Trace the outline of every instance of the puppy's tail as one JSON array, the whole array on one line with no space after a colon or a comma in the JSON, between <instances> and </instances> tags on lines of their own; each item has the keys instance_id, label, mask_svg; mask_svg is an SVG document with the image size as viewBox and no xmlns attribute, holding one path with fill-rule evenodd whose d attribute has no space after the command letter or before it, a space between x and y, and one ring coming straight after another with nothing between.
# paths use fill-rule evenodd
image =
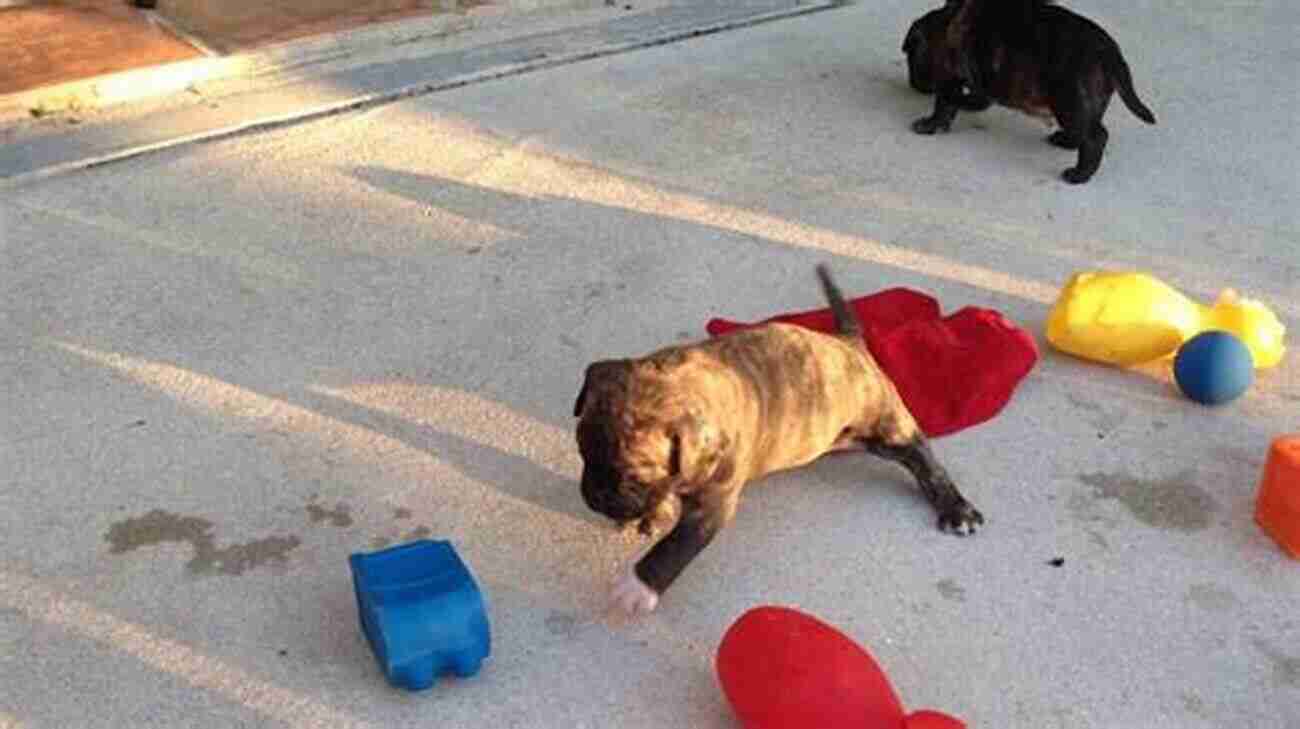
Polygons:
<instances>
[{"instance_id":1,"label":"puppy's tail","mask_svg":"<svg viewBox=\"0 0 1300 729\"><path fill-rule=\"evenodd\" d=\"M1111 49L1103 57L1103 61L1107 74L1115 84L1121 98L1130 111L1141 120L1149 124L1155 124L1156 120L1154 115L1138 97L1133 87L1130 70L1117 45L1112 45Z\"/></svg>"},{"instance_id":2,"label":"puppy's tail","mask_svg":"<svg viewBox=\"0 0 1300 729\"><path fill-rule=\"evenodd\" d=\"M859 339L862 335L861 325L854 312L845 301L840 291L832 279L829 269L825 264L819 264L816 268L816 272L821 283L824 294L828 301L834 317L837 333Z\"/></svg>"}]
</instances>

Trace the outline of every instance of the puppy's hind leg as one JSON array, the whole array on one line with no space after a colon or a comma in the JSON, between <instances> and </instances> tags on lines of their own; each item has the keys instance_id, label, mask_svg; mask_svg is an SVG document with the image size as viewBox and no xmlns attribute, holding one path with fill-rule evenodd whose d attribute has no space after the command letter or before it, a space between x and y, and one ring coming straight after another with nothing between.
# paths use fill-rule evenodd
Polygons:
<instances>
[{"instance_id":1,"label":"puppy's hind leg","mask_svg":"<svg viewBox=\"0 0 1300 729\"><path fill-rule=\"evenodd\" d=\"M859 441L868 452L903 465L914 477L923 493L938 513L938 525L941 530L950 530L959 535L973 534L984 521L982 514L962 496L946 471L933 455L926 438L913 423L908 427L887 428L869 436L860 437Z\"/></svg>"}]
</instances>

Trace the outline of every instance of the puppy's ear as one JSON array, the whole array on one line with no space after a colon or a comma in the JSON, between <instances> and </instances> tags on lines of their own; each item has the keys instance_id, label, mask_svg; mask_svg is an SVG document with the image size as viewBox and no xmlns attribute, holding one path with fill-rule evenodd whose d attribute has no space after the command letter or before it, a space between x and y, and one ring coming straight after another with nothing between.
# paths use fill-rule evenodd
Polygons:
<instances>
[{"instance_id":1,"label":"puppy's ear","mask_svg":"<svg viewBox=\"0 0 1300 729\"><path fill-rule=\"evenodd\" d=\"M601 360L587 366L584 376L584 381L575 401L573 416L577 417L582 414L588 393L591 388L607 382L617 383L624 379L628 371L628 360Z\"/></svg>"},{"instance_id":2,"label":"puppy's ear","mask_svg":"<svg viewBox=\"0 0 1300 729\"><path fill-rule=\"evenodd\" d=\"M724 439L711 424L694 414L690 414L677 419L668 430L671 439L670 472L675 481L687 487L700 485L715 480L722 461L730 457L726 452Z\"/></svg>"}]
</instances>

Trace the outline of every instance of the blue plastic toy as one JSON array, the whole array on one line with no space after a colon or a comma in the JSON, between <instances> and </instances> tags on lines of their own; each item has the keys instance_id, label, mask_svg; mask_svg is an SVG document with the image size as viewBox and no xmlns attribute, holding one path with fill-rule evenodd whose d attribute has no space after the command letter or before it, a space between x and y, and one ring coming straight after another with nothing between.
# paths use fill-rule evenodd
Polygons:
<instances>
[{"instance_id":1,"label":"blue plastic toy","mask_svg":"<svg viewBox=\"0 0 1300 729\"><path fill-rule=\"evenodd\" d=\"M1179 348L1174 363L1174 376L1179 387L1191 400L1208 405L1217 405L1231 401L1245 392L1253 381L1254 368L1250 349L1237 337L1225 331L1209 331L1196 335Z\"/></svg>"},{"instance_id":2,"label":"blue plastic toy","mask_svg":"<svg viewBox=\"0 0 1300 729\"><path fill-rule=\"evenodd\" d=\"M430 688L439 676L449 672L465 679L479 673L482 661L490 655L490 633L483 598L469 570L448 541L420 540L375 552L354 554L349 557L362 629L389 683L412 691Z\"/></svg>"}]
</instances>

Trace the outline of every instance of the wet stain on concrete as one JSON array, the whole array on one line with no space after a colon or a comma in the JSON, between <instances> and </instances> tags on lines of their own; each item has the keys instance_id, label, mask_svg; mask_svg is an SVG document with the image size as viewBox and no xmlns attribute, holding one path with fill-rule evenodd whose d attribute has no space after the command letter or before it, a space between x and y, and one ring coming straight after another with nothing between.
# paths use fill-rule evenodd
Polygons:
<instances>
[{"instance_id":1,"label":"wet stain on concrete","mask_svg":"<svg viewBox=\"0 0 1300 729\"><path fill-rule=\"evenodd\" d=\"M1219 447L1214 449L1216 459L1221 463L1230 464L1240 467L1253 474L1262 470L1267 455L1266 448L1258 451L1241 448Z\"/></svg>"},{"instance_id":2,"label":"wet stain on concrete","mask_svg":"<svg viewBox=\"0 0 1300 729\"><path fill-rule=\"evenodd\" d=\"M1110 544L1103 534L1095 530L1090 529L1085 531L1089 535L1089 540L1102 551L1110 551Z\"/></svg>"},{"instance_id":3,"label":"wet stain on concrete","mask_svg":"<svg viewBox=\"0 0 1300 729\"><path fill-rule=\"evenodd\" d=\"M1117 524L1116 520L1101 510L1098 505L1099 501L1092 493L1076 492L1071 495L1067 505L1075 520L1081 524L1096 524L1106 528L1114 528ZM1092 529L1088 533L1095 536L1092 542L1108 549L1109 545L1099 531Z\"/></svg>"},{"instance_id":4,"label":"wet stain on concrete","mask_svg":"<svg viewBox=\"0 0 1300 729\"><path fill-rule=\"evenodd\" d=\"M236 577L268 563L283 564L287 562L288 554L301 544L296 536L266 538L246 543L218 548L212 530L214 525L206 519L183 516L160 510L153 510L142 516L123 520L111 525L106 535L111 554L124 554L139 548L172 542L190 544L195 552L185 567L191 574L202 576L218 574Z\"/></svg>"},{"instance_id":5,"label":"wet stain on concrete","mask_svg":"<svg viewBox=\"0 0 1300 729\"><path fill-rule=\"evenodd\" d=\"M1191 586L1188 590L1186 597L1187 602L1209 612L1225 613L1234 610L1241 604L1235 594L1229 590L1212 583L1199 583Z\"/></svg>"},{"instance_id":6,"label":"wet stain on concrete","mask_svg":"<svg viewBox=\"0 0 1300 729\"><path fill-rule=\"evenodd\" d=\"M1099 403L1079 396L1071 392L1066 392L1066 400L1077 409L1097 414L1101 414L1105 412Z\"/></svg>"},{"instance_id":7,"label":"wet stain on concrete","mask_svg":"<svg viewBox=\"0 0 1300 729\"><path fill-rule=\"evenodd\" d=\"M310 519L314 525L327 522L333 526L341 528L353 526L353 519L350 513L350 508L344 503L338 503L333 511L314 503L310 503L305 507Z\"/></svg>"},{"instance_id":8,"label":"wet stain on concrete","mask_svg":"<svg viewBox=\"0 0 1300 729\"><path fill-rule=\"evenodd\" d=\"M908 606L912 613L918 615L929 615L933 610L933 605L929 601L923 600L918 601L910 601Z\"/></svg>"},{"instance_id":9,"label":"wet stain on concrete","mask_svg":"<svg viewBox=\"0 0 1300 729\"><path fill-rule=\"evenodd\" d=\"M1073 393L1066 393L1066 400L1076 409L1090 415L1080 416L1100 431L1097 436L1102 437L1107 433L1116 429L1125 419L1125 415L1108 412L1103 406L1096 402L1079 396Z\"/></svg>"},{"instance_id":10,"label":"wet stain on concrete","mask_svg":"<svg viewBox=\"0 0 1300 729\"><path fill-rule=\"evenodd\" d=\"M106 537L111 546L110 554L122 554L143 547L170 542L187 542L195 544L203 540L211 541L210 531L214 526L209 520L196 517L185 517L158 510L153 510L141 517L129 518L111 525Z\"/></svg>"},{"instance_id":11,"label":"wet stain on concrete","mask_svg":"<svg viewBox=\"0 0 1300 729\"><path fill-rule=\"evenodd\" d=\"M951 601L958 602L964 602L966 591L954 580L947 578L936 583L936 587L941 596Z\"/></svg>"},{"instance_id":12,"label":"wet stain on concrete","mask_svg":"<svg viewBox=\"0 0 1300 729\"><path fill-rule=\"evenodd\" d=\"M551 611L549 615L545 618L544 624L548 632L553 635L571 638L576 635L578 628L578 621L576 616L572 614L560 611Z\"/></svg>"},{"instance_id":13,"label":"wet stain on concrete","mask_svg":"<svg viewBox=\"0 0 1300 729\"><path fill-rule=\"evenodd\" d=\"M408 533L404 539L409 541L411 540L426 539L432 536L432 531L428 526L420 525Z\"/></svg>"},{"instance_id":14,"label":"wet stain on concrete","mask_svg":"<svg viewBox=\"0 0 1300 729\"><path fill-rule=\"evenodd\" d=\"M1204 701L1197 693L1190 691L1185 691L1182 696L1184 709L1189 713L1201 718L1209 718Z\"/></svg>"},{"instance_id":15,"label":"wet stain on concrete","mask_svg":"<svg viewBox=\"0 0 1300 729\"><path fill-rule=\"evenodd\" d=\"M432 530L428 526L420 525L408 531L405 535L397 536L382 535L372 538L370 543L372 548L377 550L386 548L397 543L402 543L430 538L433 534Z\"/></svg>"},{"instance_id":16,"label":"wet stain on concrete","mask_svg":"<svg viewBox=\"0 0 1300 729\"><path fill-rule=\"evenodd\" d=\"M1300 689L1300 657L1291 656L1283 653L1274 646L1261 639L1256 639L1252 641L1256 649L1266 656L1273 666L1273 673L1274 683L1279 686L1295 689Z\"/></svg>"},{"instance_id":17,"label":"wet stain on concrete","mask_svg":"<svg viewBox=\"0 0 1300 729\"><path fill-rule=\"evenodd\" d=\"M1079 480L1093 489L1095 499L1116 500L1126 507L1138 520L1152 527L1189 533L1206 529L1211 525L1211 517L1217 509L1217 504L1206 490L1193 482L1193 470L1186 470L1165 479L1142 479L1123 473L1104 473L1080 474Z\"/></svg>"},{"instance_id":18,"label":"wet stain on concrete","mask_svg":"<svg viewBox=\"0 0 1300 729\"><path fill-rule=\"evenodd\" d=\"M219 574L237 576L268 563L285 564L288 559L288 553L299 546L302 542L295 536L287 537L270 537L243 544L238 544L219 549L202 549L200 545L196 545L196 555L186 566L192 572L199 574Z\"/></svg>"}]
</instances>

